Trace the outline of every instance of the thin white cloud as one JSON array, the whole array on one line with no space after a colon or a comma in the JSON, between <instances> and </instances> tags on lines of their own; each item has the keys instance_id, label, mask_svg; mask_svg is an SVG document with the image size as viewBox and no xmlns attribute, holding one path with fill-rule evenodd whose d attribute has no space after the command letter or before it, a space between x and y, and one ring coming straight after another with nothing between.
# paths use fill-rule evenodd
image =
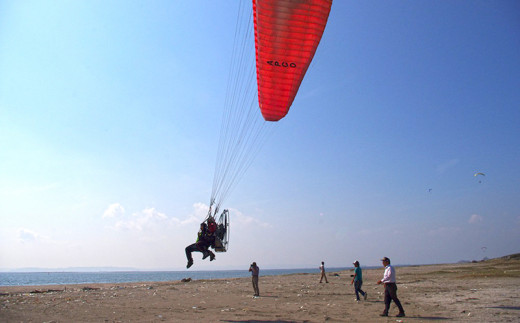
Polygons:
<instances>
[{"instance_id":1,"label":"thin white cloud","mask_svg":"<svg viewBox=\"0 0 520 323\"><path fill-rule=\"evenodd\" d=\"M468 222L468 223L473 224L477 224L483 222L483 217L477 214L472 214L469 219Z\"/></svg>"},{"instance_id":2,"label":"thin white cloud","mask_svg":"<svg viewBox=\"0 0 520 323\"><path fill-rule=\"evenodd\" d=\"M192 210L184 216L173 217L152 207L130 214L129 210L117 217L105 217L105 220L108 224L107 228L117 234L118 241L128 241L128 243L134 243L138 241L142 243L166 243L173 246L182 243L191 243L195 238L201 222L206 218L209 209L208 205L201 203L196 203L192 205ZM237 232L250 232L252 228L267 228L272 227L267 223L259 220L251 216L247 216L238 210L230 209L230 217L233 229L237 229ZM114 204L107 210L107 214L111 214L122 209L118 204Z\"/></svg>"},{"instance_id":3,"label":"thin white cloud","mask_svg":"<svg viewBox=\"0 0 520 323\"><path fill-rule=\"evenodd\" d=\"M231 209L233 210L230 210L230 222L233 223L233 226L241 227L258 226L266 228L271 226L269 223L261 221L253 217L244 215L243 213L235 209Z\"/></svg>"},{"instance_id":4,"label":"thin white cloud","mask_svg":"<svg viewBox=\"0 0 520 323\"><path fill-rule=\"evenodd\" d=\"M19 241L23 243L28 242L32 242L38 239L38 234L30 230L21 228L23 229L21 229L18 230L18 237Z\"/></svg>"},{"instance_id":5,"label":"thin white cloud","mask_svg":"<svg viewBox=\"0 0 520 323\"><path fill-rule=\"evenodd\" d=\"M209 209L209 205L208 207L205 203L197 202L199 203L194 203L193 206L195 214L198 215L205 217Z\"/></svg>"},{"instance_id":6,"label":"thin white cloud","mask_svg":"<svg viewBox=\"0 0 520 323\"><path fill-rule=\"evenodd\" d=\"M27 243L40 242L44 241L49 242L50 240L49 238L42 235L32 230L24 228L20 228L17 232L17 238L20 243Z\"/></svg>"},{"instance_id":7,"label":"thin white cloud","mask_svg":"<svg viewBox=\"0 0 520 323\"><path fill-rule=\"evenodd\" d=\"M125 211L125 210L122 205L118 203L114 203L114 204L109 205L107 209L105 210L103 214L103 218L112 218L124 215Z\"/></svg>"},{"instance_id":8,"label":"thin white cloud","mask_svg":"<svg viewBox=\"0 0 520 323\"><path fill-rule=\"evenodd\" d=\"M146 208L141 212L144 217L145 218L150 219L154 219L163 220L167 219L167 216L163 213L159 212L154 208Z\"/></svg>"},{"instance_id":9,"label":"thin white cloud","mask_svg":"<svg viewBox=\"0 0 520 323\"><path fill-rule=\"evenodd\" d=\"M437 171L440 175L441 174L445 172L449 169L455 166L459 163L459 159L452 159L448 161L441 164L437 166Z\"/></svg>"},{"instance_id":10,"label":"thin white cloud","mask_svg":"<svg viewBox=\"0 0 520 323\"><path fill-rule=\"evenodd\" d=\"M136 231L142 231L159 226L168 224L168 217L163 213L158 211L154 208L146 208L139 212L134 213L130 219L122 219L118 221L115 225L116 229Z\"/></svg>"},{"instance_id":11,"label":"thin white cloud","mask_svg":"<svg viewBox=\"0 0 520 323\"><path fill-rule=\"evenodd\" d=\"M199 202L193 204L193 212L183 219L180 219L175 217L171 217L170 221L172 224L186 226L184 225L189 225L195 223L201 223L206 217L208 213L209 207L209 206L203 203Z\"/></svg>"},{"instance_id":12,"label":"thin white cloud","mask_svg":"<svg viewBox=\"0 0 520 323\"><path fill-rule=\"evenodd\" d=\"M150 208L146 208L131 215L125 215L125 210L119 203L111 204L104 213L103 217L109 219L117 219L117 221L110 227L118 231L157 232L167 231L172 228L192 225L194 223L199 223L203 221L207 214L209 207L202 203L197 203L193 204L193 211L184 218L170 217L166 214L152 207Z\"/></svg>"},{"instance_id":13,"label":"thin white cloud","mask_svg":"<svg viewBox=\"0 0 520 323\"><path fill-rule=\"evenodd\" d=\"M125 230L132 231L142 231L143 229L142 225L137 221L132 220L128 221L121 221L123 220L116 222L115 226L114 227L115 229L120 230L127 231Z\"/></svg>"}]
</instances>

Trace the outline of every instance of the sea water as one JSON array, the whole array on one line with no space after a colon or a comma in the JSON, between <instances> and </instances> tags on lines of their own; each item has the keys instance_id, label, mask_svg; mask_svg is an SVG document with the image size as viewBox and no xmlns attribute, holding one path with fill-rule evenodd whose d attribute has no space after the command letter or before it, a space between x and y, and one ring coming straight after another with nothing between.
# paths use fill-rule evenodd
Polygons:
<instances>
[{"instance_id":1,"label":"sea water","mask_svg":"<svg viewBox=\"0 0 520 323\"><path fill-rule=\"evenodd\" d=\"M225 279L232 278L249 277L250 273L246 270L220 270L218 271L111 271L89 272L0 272L0 286L25 286L79 284L114 283L151 282L177 281L185 278L190 278L194 280L207 279ZM298 273L319 273L319 269L315 268L305 268L301 269L267 269L261 270L260 274L263 276L282 275ZM353 268L329 268L328 272L347 270L351 270Z\"/></svg>"}]
</instances>

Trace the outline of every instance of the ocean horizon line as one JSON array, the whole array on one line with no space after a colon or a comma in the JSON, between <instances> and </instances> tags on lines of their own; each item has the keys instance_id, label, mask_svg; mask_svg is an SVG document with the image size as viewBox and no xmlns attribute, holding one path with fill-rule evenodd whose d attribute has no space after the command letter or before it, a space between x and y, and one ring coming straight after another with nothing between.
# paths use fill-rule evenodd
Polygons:
<instances>
[{"instance_id":1,"label":"ocean horizon line","mask_svg":"<svg viewBox=\"0 0 520 323\"><path fill-rule=\"evenodd\" d=\"M0 268L0 273L56 273L67 272L74 273L119 272L217 272L248 271L247 265L246 268L242 267L223 268L211 269L206 268L202 269L191 269L189 270L183 267L165 268L149 268L127 267L55 267L57 268L49 267L34 267L10 268ZM283 267L261 268L264 270L279 270L281 271L288 270L292 271L297 270L319 270L319 266L310 266L308 267L293 267L291 268ZM348 267L327 267L327 271L344 270L352 269L355 267L352 266ZM367 268L372 267L379 267L377 266L363 266Z\"/></svg>"},{"instance_id":2,"label":"ocean horizon line","mask_svg":"<svg viewBox=\"0 0 520 323\"><path fill-rule=\"evenodd\" d=\"M248 266L242 267L235 266L227 267L217 267L214 269L209 269L206 267L202 269L196 269L196 268L189 270L183 267L159 268L120 267L116 266L94 266L90 267L86 266L81 266L77 267L32 267L10 268L0 268L0 273L48 273L71 272L85 273L98 272L181 272L194 272L235 271L240 271L247 270ZM320 266L308 265L309 266L293 267L277 266L262 268L264 270L308 270L316 268L317 271ZM393 264L397 267L422 266L440 264L442 263L426 263L422 264ZM353 265L349 266L333 267L326 267L328 271L346 270L353 269ZM474 261L476 260L460 260L456 262L448 262L445 264L454 263L465 263ZM363 268L376 268L381 267L381 265L362 265ZM488 260L488 259L477 260L477 261Z\"/></svg>"},{"instance_id":3,"label":"ocean horizon line","mask_svg":"<svg viewBox=\"0 0 520 323\"><path fill-rule=\"evenodd\" d=\"M63 271L11 272L0 272L0 286L26 286L59 285L96 284L113 283L111 284L126 283L151 282L160 282L177 281L188 278L192 280L217 279L228 279L248 277L251 275L247 269L239 269L235 270L207 270L191 271L187 270L177 271L96 271L84 272L70 271ZM261 276L267 276L285 275L296 274L319 274L319 268L299 268L297 269L265 269L261 270ZM329 268L328 272L347 271L352 269L345 267L338 268Z\"/></svg>"},{"instance_id":4,"label":"ocean horizon line","mask_svg":"<svg viewBox=\"0 0 520 323\"><path fill-rule=\"evenodd\" d=\"M233 266L227 267L219 266L212 269L205 267L202 269L195 268L188 271L185 267L158 268L121 267L117 266L87 266L65 267L31 267L9 268L0 268L0 273L11 273L24 272L28 273L35 272L109 272L166 272L189 271L240 271L248 269L248 266ZM301 270L318 269L319 265L288 266L281 265L277 266L267 267L261 269L268 270ZM397 267L422 266L439 264L462 263L489 260L488 257L480 260L461 260L454 262L426 263L416 264L392 264ZM327 271L354 269L353 265L349 266L326 266ZM380 265L365 265L361 264L361 267L366 268L377 268L382 266Z\"/></svg>"},{"instance_id":5,"label":"ocean horizon line","mask_svg":"<svg viewBox=\"0 0 520 323\"><path fill-rule=\"evenodd\" d=\"M55 285L100 284L108 283L115 284L121 283L156 282L160 282L177 281L188 278L193 280L218 279L228 279L249 277L250 275L247 268L232 269L196 270L169 270L171 269L157 270L143 269L128 267L82 267L48 268L29 267L25 268L20 268L15 271L0 271L0 286L30 286ZM261 269L261 276L271 276L297 274L319 274L319 268L315 266L304 268L283 268ZM327 273L336 276L340 276L339 272L349 271L353 270L353 266L347 267L327 267ZM433 264L410 264L406 265L394 265L397 267L409 267L435 265ZM382 265L372 266L361 266L365 269L375 269L382 268ZM471 262L469 261L460 261L456 263Z\"/></svg>"}]
</instances>

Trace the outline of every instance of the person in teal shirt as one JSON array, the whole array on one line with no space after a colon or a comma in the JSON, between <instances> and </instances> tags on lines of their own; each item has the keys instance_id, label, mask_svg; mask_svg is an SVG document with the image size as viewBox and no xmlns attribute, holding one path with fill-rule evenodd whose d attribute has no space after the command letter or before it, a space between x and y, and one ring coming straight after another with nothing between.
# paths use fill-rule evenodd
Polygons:
<instances>
[{"instance_id":1,"label":"person in teal shirt","mask_svg":"<svg viewBox=\"0 0 520 323\"><path fill-rule=\"evenodd\" d=\"M353 278L350 284L354 284L355 291L356 297L356 301L360 301L359 292L363 296L365 301L367 298L367 293L362 290L361 287L363 282L362 275L362 271L359 265L359 261L356 261L353 263L355 267Z\"/></svg>"}]
</instances>

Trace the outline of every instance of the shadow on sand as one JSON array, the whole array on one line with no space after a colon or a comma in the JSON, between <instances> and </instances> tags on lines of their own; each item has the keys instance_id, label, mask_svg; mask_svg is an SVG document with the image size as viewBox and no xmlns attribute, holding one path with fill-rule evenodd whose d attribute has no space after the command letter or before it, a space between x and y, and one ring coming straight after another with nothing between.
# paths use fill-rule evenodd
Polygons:
<instances>
[{"instance_id":1,"label":"shadow on sand","mask_svg":"<svg viewBox=\"0 0 520 323\"><path fill-rule=\"evenodd\" d=\"M408 316L407 314L406 318L410 318L424 320L434 321L439 320L452 320L452 318L444 317L439 317L431 316L433 317L423 316Z\"/></svg>"}]
</instances>

